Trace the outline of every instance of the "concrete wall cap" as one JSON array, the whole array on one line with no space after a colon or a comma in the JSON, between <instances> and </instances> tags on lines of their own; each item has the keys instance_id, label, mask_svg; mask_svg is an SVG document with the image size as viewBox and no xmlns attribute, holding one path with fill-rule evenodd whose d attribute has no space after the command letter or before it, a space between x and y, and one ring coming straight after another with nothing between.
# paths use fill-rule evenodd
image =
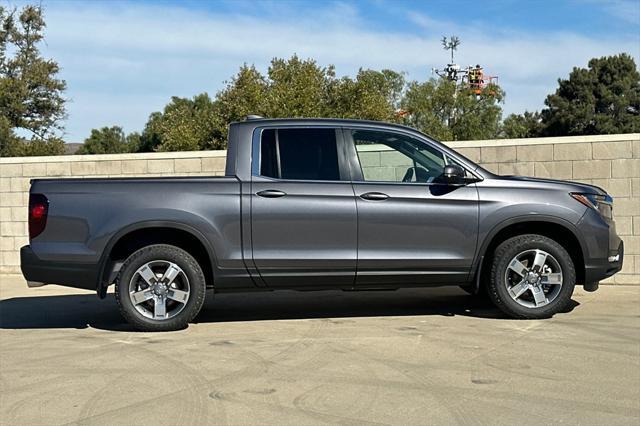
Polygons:
<instances>
[{"instance_id":1,"label":"concrete wall cap","mask_svg":"<svg viewBox=\"0 0 640 426\"><path fill-rule=\"evenodd\" d=\"M460 148L503 146L512 146L560 144L583 143L613 142L634 141L640 141L640 133L630 133L628 134L600 135L578 136L555 137L533 138L511 139L495 139L485 140L463 141L444 141L443 143L453 149Z\"/></svg>"},{"instance_id":2,"label":"concrete wall cap","mask_svg":"<svg viewBox=\"0 0 640 426\"><path fill-rule=\"evenodd\" d=\"M226 157L226 150L213 150L209 151L195 151L173 152L160 152L138 153L116 154L77 155L44 156L24 157L12 157L0 158L0 164L23 163L65 162L102 161L125 160L145 160L168 159L200 158L221 157Z\"/></svg>"}]
</instances>

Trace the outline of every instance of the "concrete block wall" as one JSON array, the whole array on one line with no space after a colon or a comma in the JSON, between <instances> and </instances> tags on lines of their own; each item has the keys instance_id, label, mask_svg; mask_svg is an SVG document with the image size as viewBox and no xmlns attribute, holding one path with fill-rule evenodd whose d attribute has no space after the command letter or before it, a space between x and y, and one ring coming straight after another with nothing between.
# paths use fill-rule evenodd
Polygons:
<instances>
[{"instance_id":1,"label":"concrete block wall","mask_svg":"<svg viewBox=\"0 0 640 426\"><path fill-rule=\"evenodd\" d=\"M625 242L625 261L623 270L606 283L640 284L640 134L520 139L510 140L460 141L446 143L472 160L499 174L512 174L580 181L601 186L614 197L614 213L618 232ZM109 177L132 176L209 175L224 175L225 151L220 151L194 152L16 158L0 158L0 273L19 273L19 248L27 242L27 211L29 180L38 177Z\"/></svg>"},{"instance_id":2,"label":"concrete block wall","mask_svg":"<svg viewBox=\"0 0 640 426\"><path fill-rule=\"evenodd\" d=\"M19 263L19 248L28 243L27 211L29 184L30 180L35 178L104 177L167 176L177 175L184 176L224 175L226 151L206 151L201 152L152 153L140 154L89 155L12 158L0 158L0 274L20 273Z\"/></svg>"},{"instance_id":3,"label":"concrete block wall","mask_svg":"<svg viewBox=\"0 0 640 426\"><path fill-rule=\"evenodd\" d=\"M604 188L614 199L614 216L618 233L625 242L625 258L623 270L603 283L640 284L640 134L632 134L502 140L470 141L449 142L449 146L491 171L503 175L520 175L576 181L592 184Z\"/></svg>"},{"instance_id":4,"label":"concrete block wall","mask_svg":"<svg viewBox=\"0 0 640 426\"><path fill-rule=\"evenodd\" d=\"M358 146L358 155L365 180L401 181L407 172L407 168L413 166L412 160L408 157L396 151L385 145L377 144Z\"/></svg>"}]
</instances>

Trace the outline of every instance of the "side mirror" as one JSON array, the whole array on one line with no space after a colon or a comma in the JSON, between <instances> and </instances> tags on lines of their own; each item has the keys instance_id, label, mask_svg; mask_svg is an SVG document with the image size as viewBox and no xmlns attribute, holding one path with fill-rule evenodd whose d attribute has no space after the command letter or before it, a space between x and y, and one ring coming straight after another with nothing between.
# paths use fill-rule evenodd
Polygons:
<instances>
[{"instance_id":1,"label":"side mirror","mask_svg":"<svg viewBox=\"0 0 640 426\"><path fill-rule=\"evenodd\" d=\"M463 184L465 176L465 170L461 166L454 164L450 164L445 166L443 173L443 177L448 184Z\"/></svg>"}]
</instances>

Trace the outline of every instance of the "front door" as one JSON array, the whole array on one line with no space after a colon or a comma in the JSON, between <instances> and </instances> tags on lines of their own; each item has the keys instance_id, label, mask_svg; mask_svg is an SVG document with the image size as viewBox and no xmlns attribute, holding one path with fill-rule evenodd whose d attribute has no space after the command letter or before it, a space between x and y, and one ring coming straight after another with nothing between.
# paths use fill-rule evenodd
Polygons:
<instances>
[{"instance_id":1,"label":"front door","mask_svg":"<svg viewBox=\"0 0 640 426\"><path fill-rule=\"evenodd\" d=\"M358 264L356 286L393 286L400 283L431 284L462 283L466 280L471 267L476 247L479 214L478 195L475 184L471 181L461 186L449 185L442 180L443 167L452 159L429 143L405 134L386 131L353 129L345 132L348 145L358 160L352 163L359 163L359 180L353 182L358 212Z\"/></svg>"},{"instance_id":2,"label":"front door","mask_svg":"<svg viewBox=\"0 0 640 426\"><path fill-rule=\"evenodd\" d=\"M254 143L253 161L259 161L259 165L253 168L251 204L251 224L253 260L263 280L269 287L312 287L335 286L350 288L354 285L357 250L357 217L355 200L344 159L344 148L341 130L333 128L267 128L259 130L259 143Z\"/></svg>"}]
</instances>

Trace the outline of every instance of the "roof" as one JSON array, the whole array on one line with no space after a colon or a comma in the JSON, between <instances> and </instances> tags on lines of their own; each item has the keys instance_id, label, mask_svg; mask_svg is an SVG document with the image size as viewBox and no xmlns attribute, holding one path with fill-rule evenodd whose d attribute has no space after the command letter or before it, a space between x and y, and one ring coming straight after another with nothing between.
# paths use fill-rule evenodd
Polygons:
<instances>
[{"instance_id":1,"label":"roof","mask_svg":"<svg viewBox=\"0 0 640 426\"><path fill-rule=\"evenodd\" d=\"M303 125L307 124L311 125L317 123L327 125L331 124L336 125L357 125L378 126L391 127L413 132L416 133L422 133L414 128L396 123L381 121L356 119L338 118L257 118L257 116L251 116L247 120L234 122L230 124L235 125L249 125L254 126L257 124L278 124L282 125L291 124Z\"/></svg>"}]
</instances>

